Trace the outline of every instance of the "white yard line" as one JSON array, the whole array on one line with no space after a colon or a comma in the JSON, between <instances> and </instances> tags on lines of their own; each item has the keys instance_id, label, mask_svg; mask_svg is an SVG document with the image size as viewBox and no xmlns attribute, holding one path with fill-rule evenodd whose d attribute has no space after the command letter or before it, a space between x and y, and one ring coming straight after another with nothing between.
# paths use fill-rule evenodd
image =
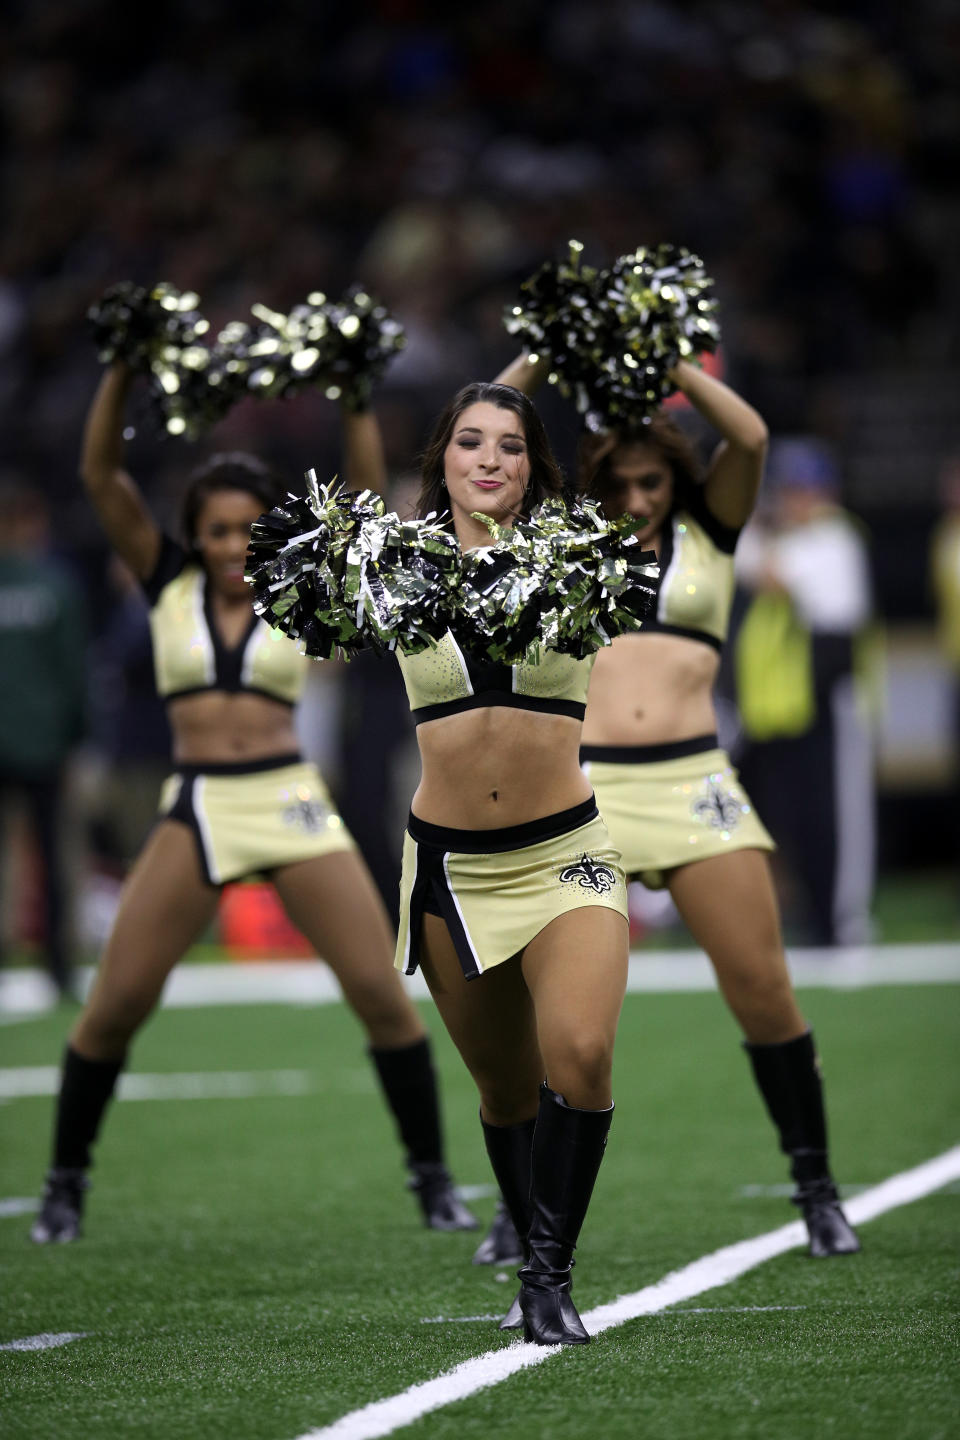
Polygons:
<instances>
[{"instance_id":1,"label":"white yard line","mask_svg":"<svg viewBox=\"0 0 960 1440\"><path fill-rule=\"evenodd\" d=\"M44 1333L11 1341L0 1345L0 1351L34 1352L59 1347L85 1337L90 1332L63 1332L61 1333Z\"/></svg>"},{"instance_id":2,"label":"white yard line","mask_svg":"<svg viewBox=\"0 0 960 1440\"><path fill-rule=\"evenodd\" d=\"M281 1071L173 1073L154 1074L133 1073L120 1076L116 1098L124 1101L208 1099L240 1099L260 1095L300 1096L324 1089L373 1091L374 1085L366 1071L346 1071L326 1080L318 1073L302 1070ZM60 1071L57 1066L0 1069L0 1101L56 1095L60 1089Z\"/></svg>"},{"instance_id":3,"label":"white yard line","mask_svg":"<svg viewBox=\"0 0 960 1440\"><path fill-rule=\"evenodd\" d=\"M425 1415L499 1383L518 1372L539 1364L560 1353L564 1347L540 1347L519 1341L463 1362L450 1372L345 1415L332 1424L303 1433L297 1440L377 1440L409 1425ZM767 1260L805 1243L806 1233L800 1221L708 1254L648 1287L591 1310L582 1317L593 1335L641 1316L656 1313L732 1281ZM853 1198L845 1207L851 1222L862 1224L883 1213L923 1197L960 1177L960 1145L932 1160L897 1175Z\"/></svg>"},{"instance_id":4,"label":"white yard line","mask_svg":"<svg viewBox=\"0 0 960 1440\"><path fill-rule=\"evenodd\" d=\"M11 1218L35 1212L39 1207L39 1200L35 1197L8 1197L0 1200L0 1218Z\"/></svg>"},{"instance_id":5,"label":"white yard line","mask_svg":"<svg viewBox=\"0 0 960 1440\"><path fill-rule=\"evenodd\" d=\"M328 968L319 962L280 960L250 963L188 964L177 967L166 986L162 1003L165 1008L197 1008L212 1005L242 1005L272 1003L312 1006L339 1002L341 990ZM960 944L870 946L845 949L793 949L788 952L794 983L799 988L860 989L884 985L960 984ZM703 953L693 950L635 952L631 957L627 989L633 993L707 991L716 989L712 968ZM22 967L0 970L0 1023L12 1023L49 1010L54 1002L53 990L42 970ZM420 973L404 982L413 998L429 998ZM78 969L77 982L81 994L87 992L94 970L89 966Z\"/></svg>"}]
</instances>

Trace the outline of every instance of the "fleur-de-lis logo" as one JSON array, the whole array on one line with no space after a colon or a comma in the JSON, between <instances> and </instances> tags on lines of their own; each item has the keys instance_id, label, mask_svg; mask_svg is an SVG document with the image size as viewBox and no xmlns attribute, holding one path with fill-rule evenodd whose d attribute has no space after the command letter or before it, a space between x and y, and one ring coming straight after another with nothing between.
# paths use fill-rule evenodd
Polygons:
<instances>
[{"instance_id":1,"label":"fleur-de-lis logo","mask_svg":"<svg viewBox=\"0 0 960 1440\"><path fill-rule=\"evenodd\" d=\"M564 884L578 885L582 888L589 888L600 894L606 893L616 885L616 876L613 870L609 867L584 854L578 862L564 868L560 873L559 880Z\"/></svg>"},{"instance_id":2,"label":"fleur-de-lis logo","mask_svg":"<svg viewBox=\"0 0 960 1440\"><path fill-rule=\"evenodd\" d=\"M741 815L741 808L738 801L713 780L707 780L705 793L695 800L691 807L693 816L711 828L722 830L731 830L738 825Z\"/></svg>"},{"instance_id":3,"label":"fleur-de-lis logo","mask_svg":"<svg viewBox=\"0 0 960 1440\"><path fill-rule=\"evenodd\" d=\"M284 823L310 833L315 833L323 827L328 812L325 807L313 800L307 799L301 799L283 808L282 814Z\"/></svg>"}]
</instances>

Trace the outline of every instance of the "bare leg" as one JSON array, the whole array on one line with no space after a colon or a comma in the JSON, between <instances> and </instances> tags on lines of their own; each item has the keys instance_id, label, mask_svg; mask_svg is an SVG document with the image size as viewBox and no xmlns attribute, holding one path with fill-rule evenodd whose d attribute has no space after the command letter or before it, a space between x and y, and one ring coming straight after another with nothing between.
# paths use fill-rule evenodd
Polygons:
<instances>
[{"instance_id":1,"label":"bare leg","mask_svg":"<svg viewBox=\"0 0 960 1440\"><path fill-rule=\"evenodd\" d=\"M807 1027L795 999L783 949L777 904L766 855L758 850L741 850L686 864L669 873L669 891L686 926L712 962L722 994L749 1042L759 1044L781 1043L799 1036Z\"/></svg>"},{"instance_id":2,"label":"bare leg","mask_svg":"<svg viewBox=\"0 0 960 1440\"><path fill-rule=\"evenodd\" d=\"M93 990L72 1032L66 1052L56 1115L53 1159L39 1215L30 1233L36 1243L72 1241L78 1237L92 1147L121 1069L129 1040L157 1003L168 973L214 916L218 892L203 881L193 835L178 822L162 822L153 833L128 880Z\"/></svg>"},{"instance_id":3,"label":"bare leg","mask_svg":"<svg viewBox=\"0 0 960 1440\"><path fill-rule=\"evenodd\" d=\"M393 965L394 940L385 906L360 856L354 851L342 851L280 868L271 877L287 913L334 972L348 1002L376 1047L397 1048L423 1040L425 1029Z\"/></svg>"},{"instance_id":4,"label":"bare leg","mask_svg":"<svg viewBox=\"0 0 960 1440\"><path fill-rule=\"evenodd\" d=\"M539 1042L551 1088L563 1095L569 1105L582 1110L605 1110L612 1104L611 1081L614 1039L626 986L628 959L628 930L626 921L615 911L598 907L585 907L555 919L525 948L522 968L535 1005Z\"/></svg>"},{"instance_id":5,"label":"bare leg","mask_svg":"<svg viewBox=\"0 0 960 1440\"><path fill-rule=\"evenodd\" d=\"M802 1208L810 1238L810 1253L815 1256L850 1254L860 1247L841 1210L829 1167L826 1120L819 1063L813 1039L796 1003L780 938L779 918L767 858L761 851L743 850L692 863L671 872L670 890L683 920L711 959L725 1000L743 1030L755 1078L798 1186L793 1200Z\"/></svg>"},{"instance_id":6,"label":"bare leg","mask_svg":"<svg viewBox=\"0 0 960 1440\"><path fill-rule=\"evenodd\" d=\"M175 820L158 824L129 876L92 991L72 1031L69 1043L77 1053L91 1060L116 1060L123 1056L130 1038L156 1005L170 971L210 923L216 911L219 892L204 881L191 830Z\"/></svg>"},{"instance_id":7,"label":"bare leg","mask_svg":"<svg viewBox=\"0 0 960 1440\"><path fill-rule=\"evenodd\" d=\"M611 1083L613 1044L627 978L628 931L625 919L611 910L587 908L556 918L526 949L523 966L536 1008L539 1034L550 1082L542 1091L531 1156L530 1223L527 1239L528 1259L521 1271L519 1305L526 1339L541 1344L581 1344L590 1341L570 1295L573 1254L588 1207L604 1152L612 1116Z\"/></svg>"},{"instance_id":8,"label":"bare leg","mask_svg":"<svg viewBox=\"0 0 960 1440\"><path fill-rule=\"evenodd\" d=\"M489 1124L507 1127L530 1119L537 1114L539 1086L545 1072L537 1038L537 1024L532 999L516 956L468 983L464 976L447 928L441 918L428 914L424 919L421 947L421 967L437 1008L480 1093L482 1118Z\"/></svg>"}]
</instances>

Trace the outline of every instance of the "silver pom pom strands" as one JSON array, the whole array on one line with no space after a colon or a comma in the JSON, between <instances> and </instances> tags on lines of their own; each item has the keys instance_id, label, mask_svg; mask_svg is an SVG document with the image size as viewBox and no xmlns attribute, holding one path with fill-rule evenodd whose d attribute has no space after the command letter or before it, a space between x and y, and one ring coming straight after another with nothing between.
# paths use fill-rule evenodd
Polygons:
<instances>
[{"instance_id":1,"label":"silver pom pom strands","mask_svg":"<svg viewBox=\"0 0 960 1440\"><path fill-rule=\"evenodd\" d=\"M347 492L335 482L319 487L314 470L309 472L307 498L292 497L254 523L248 554L246 577L254 588L254 608L272 626L300 641L305 652L318 660L350 655L367 648L382 652L399 646L412 654L436 642L448 627L452 592L459 580L460 554L455 536L431 518L404 522L386 511L382 499L370 491Z\"/></svg>"},{"instance_id":2,"label":"silver pom pom strands","mask_svg":"<svg viewBox=\"0 0 960 1440\"><path fill-rule=\"evenodd\" d=\"M503 663L536 662L543 651L552 650L582 658L599 650L621 632L639 629L655 602L659 567L653 551L644 551L635 533L636 521L629 517L607 521L594 501L572 504L553 497L536 506L529 518L504 531L482 515L495 540L493 547L466 552L463 557L463 582L457 592L457 615L452 628L467 647Z\"/></svg>"},{"instance_id":3,"label":"silver pom pom strands","mask_svg":"<svg viewBox=\"0 0 960 1440\"><path fill-rule=\"evenodd\" d=\"M338 302L316 291L287 315L257 303L252 308L255 324L236 320L223 327L212 346L205 339L211 326L197 308L200 298L163 283L150 290L125 282L110 289L88 312L102 362L121 360L150 378L151 400L166 433L192 440L223 418L235 404L249 394L269 399L294 395L307 388L322 387L330 399L342 399L353 409L366 408L375 382L405 341L402 325L360 287L354 287Z\"/></svg>"},{"instance_id":4,"label":"silver pom pom strands","mask_svg":"<svg viewBox=\"0 0 960 1440\"><path fill-rule=\"evenodd\" d=\"M606 522L594 501L571 507L556 499L545 501L527 520L505 531L487 519L495 544L464 553L442 517L405 521L384 510L382 499L368 491L348 493L335 483L320 488L311 470L306 499L291 497L253 525L246 576L253 587L255 609L270 625L299 640L306 653L320 660L363 650L418 652L437 642L449 628L471 652L504 663L534 662L548 649L583 658L609 643L616 634L639 628L654 603L658 570L654 554L642 550L629 518Z\"/></svg>"},{"instance_id":5,"label":"silver pom pom strands","mask_svg":"<svg viewBox=\"0 0 960 1440\"><path fill-rule=\"evenodd\" d=\"M720 339L716 300L701 261L687 250L670 244L639 248L603 271L579 264L583 244L571 240L569 262L549 262L522 285L518 302L506 310L504 321L508 333L520 335L532 350L547 353L552 361L549 380L574 402L593 430L647 423L660 404L675 388L668 373L677 362L717 348Z\"/></svg>"}]
</instances>

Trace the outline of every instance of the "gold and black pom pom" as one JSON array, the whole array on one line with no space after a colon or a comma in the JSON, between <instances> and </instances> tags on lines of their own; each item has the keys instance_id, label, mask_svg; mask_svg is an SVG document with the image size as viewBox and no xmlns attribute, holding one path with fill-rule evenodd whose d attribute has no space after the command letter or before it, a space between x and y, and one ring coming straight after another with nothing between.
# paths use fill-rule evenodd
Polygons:
<instances>
[{"instance_id":1,"label":"gold and black pom pom","mask_svg":"<svg viewBox=\"0 0 960 1440\"><path fill-rule=\"evenodd\" d=\"M550 381L575 402L589 429L602 429L647 423L664 398L676 389L669 373L677 362L717 348L720 336L712 283L698 258L683 248L668 244L640 248L601 270L581 265L582 244L572 240L568 262L548 262L522 285L519 300L505 311L504 324L509 333L519 335L530 349L551 357Z\"/></svg>"},{"instance_id":2,"label":"gold and black pom pom","mask_svg":"<svg viewBox=\"0 0 960 1440\"><path fill-rule=\"evenodd\" d=\"M458 580L460 553L454 534L431 520L405 522L385 510L382 498L369 491L347 492L335 482L321 488L310 471L307 498L289 497L285 504L260 517L253 528L245 573L254 590L254 607L267 623L300 641L305 652L316 659L353 655L363 648L381 652L398 647L412 654L436 642L448 628L452 592Z\"/></svg>"},{"instance_id":3,"label":"gold and black pom pom","mask_svg":"<svg viewBox=\"0 0 960 1440\"><path fill-rule=\"evenodd\" d=\"M406 522L385 510L382 499L370 492L346 492L334 483L321 488L310 471L306 499L291 497L253 526L246 573L254 591L254 608L272 626L300 641L306 653L320 660L365 650L418 652L437 642L449 628L470 652L502 663L537 662L547 650L583 658L607 644L619 633L639 628L654 604L658 568L654 554L641 548L630 517L607 522L593 501L570 507L558 498L546 501L524 522L504 531L488 520L494 544L462 553L453 531L436 516Z\"/></svg>"}]
</instances>

